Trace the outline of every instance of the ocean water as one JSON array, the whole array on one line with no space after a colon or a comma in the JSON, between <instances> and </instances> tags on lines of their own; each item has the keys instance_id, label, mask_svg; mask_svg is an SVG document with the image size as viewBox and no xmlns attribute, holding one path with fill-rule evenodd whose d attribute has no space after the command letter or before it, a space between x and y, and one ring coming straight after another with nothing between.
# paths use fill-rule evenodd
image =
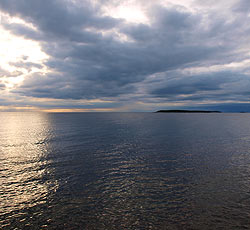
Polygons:
<instances>
[{"instance_id":1,"label":"ocean water","mask_svg":"<svg viewBox=\"0 0 250 230\"><path fill-rule=\"evenodd\" d=\"M110 230L129 229L250 229L250 114L169 114L147 113L7 113L0 113L0 229L106 229Z\"/></svg>"}]
</instances>

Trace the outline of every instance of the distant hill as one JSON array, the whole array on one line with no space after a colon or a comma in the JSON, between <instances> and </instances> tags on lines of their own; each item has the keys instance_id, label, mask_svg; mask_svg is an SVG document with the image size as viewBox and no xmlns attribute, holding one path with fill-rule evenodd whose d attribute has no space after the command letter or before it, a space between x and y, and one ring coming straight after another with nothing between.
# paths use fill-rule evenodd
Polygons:
<instances>
[{"instance_id":1,"label":"distant hill","mask_svg":"<svg viewBox=\"0 0 250 230\"><path fill-rule=\"evenodd\" d=\"M198 110L158 110L160 111L156 111L156 113L221 113L221 111L214 111Z\"/></svg>"}]
</instances>

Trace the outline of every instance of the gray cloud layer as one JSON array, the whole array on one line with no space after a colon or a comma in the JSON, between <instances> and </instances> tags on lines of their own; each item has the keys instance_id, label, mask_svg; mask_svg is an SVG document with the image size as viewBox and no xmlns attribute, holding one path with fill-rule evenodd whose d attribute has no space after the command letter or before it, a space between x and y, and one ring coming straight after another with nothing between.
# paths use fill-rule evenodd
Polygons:
<instances>
[{"instance_id":1,"label":"gray cloud layer","mask_svg":"<svg viewBox=\"0 0 250 230\"><path fill-rule=\"evenodd\" d=\"M48 61L44 64L54 72L44 76L40 74L30 74L20 86L12 91L17 94L31 97L63 99L107 99L131 102L136 100L145 103L152 101L159 102L180 102L187 103L204 102L223 103L227 101L240 102L249 100L250 91L250 82L249 69L245 67L222 67L233 62L239 63L249 59L249 51L248 47L250 36L249 11L250 12L249 2L245 0L233 1L231 5L227 6L221 1L215 1L213 9L201 5L201 1L197 1L200 11L191 11L183 7L173 5L169 7L153 4L147 10L147 15L151 24L128 23L124 20L102 15L101 10L106 1L101 1L94 5L91 1L47 0L0 0L1 10L10 15L19 17L34 25L37 29L33 29L22 24L14 23L10 24L6 22L4 26L14 34L40 42L43 51L50 56ZM12 65L28 68L35 64L19 62ZM206 71L184 71L188 69L202 68ZM215 65L221 67L210 72L209 67Z\"/></svg>"}]
</instances>

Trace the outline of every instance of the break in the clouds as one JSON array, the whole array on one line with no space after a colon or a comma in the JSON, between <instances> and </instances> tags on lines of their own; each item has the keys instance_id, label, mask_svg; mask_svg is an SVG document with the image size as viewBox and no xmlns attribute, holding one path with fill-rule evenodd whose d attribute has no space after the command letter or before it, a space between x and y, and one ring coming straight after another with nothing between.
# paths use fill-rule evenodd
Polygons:
<instances>
[{"instance_id":1,"label":"break in the clouds","mask_svg":"<svg viewBox=\"0 0 250 230\"><path fill-rule=\"evenodd\" d=\"M248 0L231 0L226 2L221 0L198 1L184 0L175 1L171 0L144 1L80 0L0 0L1 19L0 52L1 56L0 69L0 100L3 110L14 109L62 110L97 111L150 111L158 109L179 108L215 108L227 111L235 111L239 108L245 111L250 111L248 104L250 93L250 53L249 49L250 35L250 5Z\"/></svg>"}]
</instances>

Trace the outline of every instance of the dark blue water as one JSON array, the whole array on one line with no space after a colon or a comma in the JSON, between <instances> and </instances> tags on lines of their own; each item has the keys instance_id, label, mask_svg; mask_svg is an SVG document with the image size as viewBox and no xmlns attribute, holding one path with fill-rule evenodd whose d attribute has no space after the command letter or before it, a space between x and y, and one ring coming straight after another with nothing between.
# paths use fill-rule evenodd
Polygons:
<instances>
[{"instance_id":1,"label":"dark blue water","mask_svg":"<svg viewBox=\"0 0 250 230\"><path fill-rule=\"evenodd\" d=\"M0 229L150 229L250 229L250 114L168 114L146 113L63 113L54 114L38 113L0 113Z\"/></svg>"}]
</instances>

